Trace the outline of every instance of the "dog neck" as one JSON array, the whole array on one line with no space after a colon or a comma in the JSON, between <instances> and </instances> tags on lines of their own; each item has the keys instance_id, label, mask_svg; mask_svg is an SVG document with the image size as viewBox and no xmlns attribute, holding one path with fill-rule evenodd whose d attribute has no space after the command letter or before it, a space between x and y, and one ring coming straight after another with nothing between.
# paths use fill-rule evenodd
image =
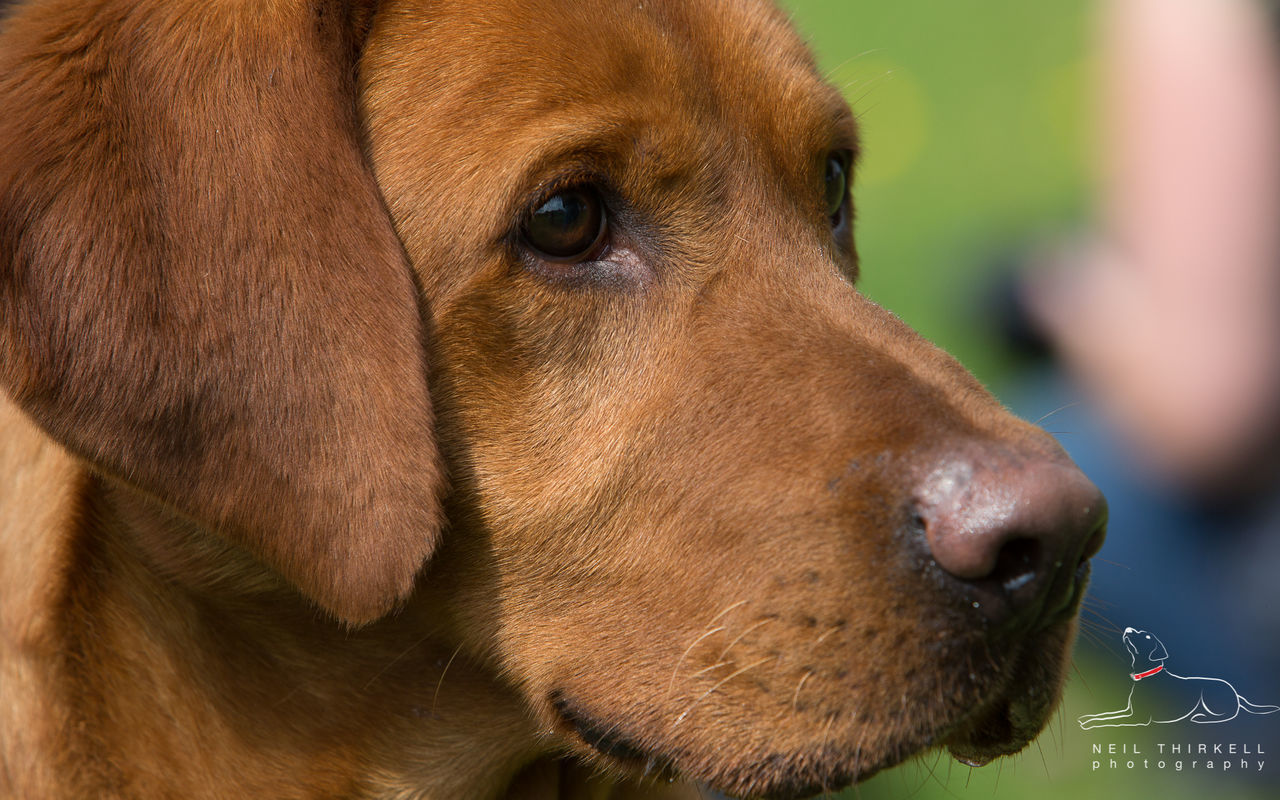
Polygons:
<instances>
[{"instance_id":1,"label":"dog neck","mask_svg":"<svg viewBox=\"0 0 1280 800\"><path fill-rule=\"evenodd\" d=\"M1139 681L1143 679L1154 675L1160 672L1164 669L1163 665L1159 665L1151 669L1141 673L1131 673L1131 678L1135 681Z\"/></svg>"},{"instance_id":2,"label":"dog neck","mask_svg":"<svg viewBox=\"0 0 1280 800\"><path fill-rule=\"evenodd\" d=\"M74 784L26 796L116 796L180 796L192 798L298 796L415 796L429 798L498 797L519 769L545 755L539 734L515 693L432 626L432 610L417 604L367 627L351 631L332 621L243 554L222 552L229 546L132 491L92 477L84 482L76 536L79 560L65 565L64 597L57 601L62 657L40 673L57 676L47 695L65 702L63 727L73 762L83 765ZM116 764L138 765L126 776Z\"/></svg>"}]
</instances>

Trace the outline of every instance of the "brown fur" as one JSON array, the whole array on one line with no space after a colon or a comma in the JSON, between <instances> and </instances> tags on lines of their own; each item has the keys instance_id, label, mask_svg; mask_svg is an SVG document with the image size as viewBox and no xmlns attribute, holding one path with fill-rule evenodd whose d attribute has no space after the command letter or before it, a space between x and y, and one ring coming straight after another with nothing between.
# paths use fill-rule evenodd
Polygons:
<instances>
[{"instance_id":1,"label":"brown fur","mask_svg":"<svg viewBox=\"0 0 1280 800\"><path fill-rule=\"evenodd\" d=\"M911 485L953 441L981 441L992 459L1067 462L1047 435L1010 417L961 367L850 287L858 269L847 229L833 237L820 192L825 153L857 145L852 117L777 11L752 0L354 2L47 0L20 5L0 41L0 404L0 795L7 797L675 797L695 789L641 777L654 769L744 794L788 795L848 782L939 743L991 754L1019 748L1038 731L1056 695L1072 623L1067 615L1003 641L954 610L903 541ZM545 263L518 246L518 222L550 186L588 178L606 185L615 219L608 254L593 266ZM985 719L1011 703L1025 712L1009 732L987 732Z\"/></svg>"}]
</instances>

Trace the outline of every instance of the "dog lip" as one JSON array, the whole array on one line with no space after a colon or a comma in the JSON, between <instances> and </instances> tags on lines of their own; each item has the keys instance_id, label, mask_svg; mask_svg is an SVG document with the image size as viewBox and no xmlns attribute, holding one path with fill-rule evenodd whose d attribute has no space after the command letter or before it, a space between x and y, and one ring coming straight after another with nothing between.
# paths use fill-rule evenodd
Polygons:
<instances>
[{"instance_id":1,"label":"dog lip","mask_svg":"<svg viewBox=\"0 0 1280 800\"><path fill-rule=\"evenodd\" d=\"M855 764L849 764L849 754L827 746L817 757L811 752L776 753L743 765L699 775L684 773L677 769L672 758L654 752L619 733L618 726L602 723L559 691L550 694L550 701L562 725L589 748L618 766L652 781L691 780L701 787L727 793L732 796L747 796L764 800L800 800L814 797L868 778L885 768L893 766L933 744L933 739L902 743L898 751L873 762L864 760L858 753Z\"/></svg>"},{"instance_id":2,"label":"dog lip","mask_svg":"<svg viewBox=\"0 0 1280 800\"><path fill-rule=\"evenodd\" d=\"M1063 571L1045 591L1037 604L1007 621L1001 628L1002 633L1021 636L1037 634L1051 628L1068 622L1077 615L1091 574L1091 562L1083 559L1073 572Z\"/></svg>"},{"instance_id":3,"label":"dog lip","mask_svg":"<svg viewBox=\"0 0 1280 800\"><path fill-rule=\"evenodd\" d=\"M1072 573L1062 576L1062 586L1055 584L1051 589L1046 599L1046 605L1033 627L1036 633L1066 622L1076 616L1083 598L1091 572L1091 563L1087 560L1083 560Z\"/></svg>"},{"instance_id":4,"label":"dog lip","mask_svg":"<svg viewBox=\"0 0 1280 800\"><path fill-rule=\"evenodd\" d=\"M551 702L562 724L571 730L574 735L594 751L613 761L632 768L642 770L647 777L664 777L674 780L675 770L670 758L651 752L620 734L616 725L602 724L565 697L562 692L552 692Z\"/></svg>"}]
</instances>

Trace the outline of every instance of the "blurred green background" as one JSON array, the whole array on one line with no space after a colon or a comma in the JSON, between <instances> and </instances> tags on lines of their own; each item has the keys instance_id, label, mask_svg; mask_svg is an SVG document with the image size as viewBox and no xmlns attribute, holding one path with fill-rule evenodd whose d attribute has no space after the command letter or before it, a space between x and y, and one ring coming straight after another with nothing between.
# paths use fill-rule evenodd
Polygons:
<instances>
[{"instance_id":1,"label":"blurred green background","mask_svg":"<svg viewBox=\"0 0 1280 800\"><path fill-rule=\"evenodd\" d=\"M817 52L821 68L847 95L861 123L864 149L856 184L857 238L863 266L862 289L958 357L985 382L997 381L1010 367L980 320L980 298L999 259L1038 232L1065 228L1083 216L1087 207L1091 138L1091 4L1082 0L956 2L952 0L789 0L796 24Z\"/></svg>"},{"instance_id":2,"label":"blurred green background","mask_svg":"<svg viewBox=\"0 0 1280 800\"><path fill-rule=\"evenodd\" d=\"M847 95L861 123L864 149L854 193L858 217L856 235L862 260L861 289L956 356L998 393L1018 368L991 325L989 298L994 278L1027 243L1088 223L1091 197L1094 118L1093 3L1082 0L985 0L976 3L953 0L788 0L797 25L817 52L821 68ZM1024 754L975 770L936 753L885 773L839 796L843 798L1148 798L1259 798L1280 796L1276 791L1218 771L1126 768L1126 757L1115 771L1104 765L1114 756L1092 754L1093 743L1135 744L1147 758L1156 753L1154 743L1197 739L1194 730L1132 728L1108 737L1079 730L1075 717L1123 707L1128 693L1127 661L1119 651L1114 657L1076 656L1066 699L1049 729ZM1118 641L1097 629L1086 633L1120 651ZM1094 758L1105 764L1094 772Z\"/></svg>"}]
</instances>

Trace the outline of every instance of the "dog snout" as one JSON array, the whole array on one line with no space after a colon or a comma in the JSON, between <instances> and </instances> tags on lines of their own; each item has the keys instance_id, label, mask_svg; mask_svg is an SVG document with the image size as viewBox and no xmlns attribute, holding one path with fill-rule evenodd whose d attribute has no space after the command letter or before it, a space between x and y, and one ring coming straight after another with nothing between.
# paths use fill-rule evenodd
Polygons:
<instances>
[{"instance_id":1,"label":"dog snout","mask_svg":"<svg viewBox=\"0 0 1280 800\"><path fill-rule=\"evenodd\" d=\"M1072 610L1087 576L1087 560L1099 550L1105 535L1106 503L1100 492L1073 464L1041 458L1000 456L992 458L972 447L946 458L920 481L915 498L915 517L932 561L945 573L944 582L992 624L1015 620L1027 623L1056 621L1063 613Z\"/></svg>"}]
</instances>

